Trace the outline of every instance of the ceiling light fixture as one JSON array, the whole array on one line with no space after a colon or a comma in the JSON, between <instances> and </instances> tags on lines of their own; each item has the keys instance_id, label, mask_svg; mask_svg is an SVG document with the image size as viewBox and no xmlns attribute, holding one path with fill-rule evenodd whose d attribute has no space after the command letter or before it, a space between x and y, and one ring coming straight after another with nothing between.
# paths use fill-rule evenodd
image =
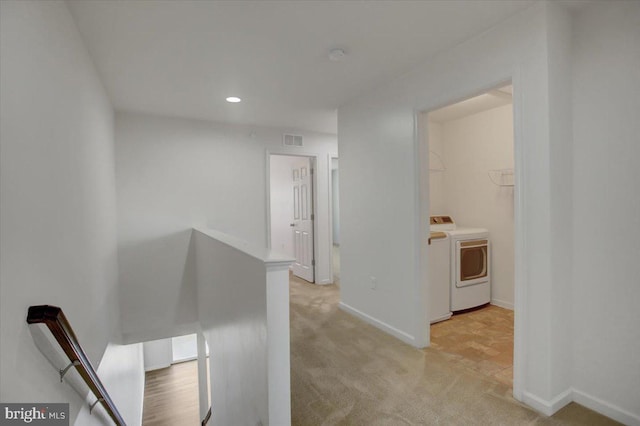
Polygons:
<instances>
[{"instance_id":1,"label":"ceiling light fixture","mask_svg":"<svg viewBox=\"0 0 640 426\"><path fill-rule=\"evenodd\" d=\"M225 100L230 103L237 103L241 102L241 98L233 96L225 98L227 99Z\"/></svg>"},{"instance_id":2,"label":"ceiling light fixture","mask_svg":"<svg viewBox=\"0 0 640 426\"><path fill-rule=\"evenodd\" d=\"M330 50L328 56L330 60L335 62L340 61L346 56L346 53L344 49L339 48L335 48Z\"/></svg>"}]
</instances>

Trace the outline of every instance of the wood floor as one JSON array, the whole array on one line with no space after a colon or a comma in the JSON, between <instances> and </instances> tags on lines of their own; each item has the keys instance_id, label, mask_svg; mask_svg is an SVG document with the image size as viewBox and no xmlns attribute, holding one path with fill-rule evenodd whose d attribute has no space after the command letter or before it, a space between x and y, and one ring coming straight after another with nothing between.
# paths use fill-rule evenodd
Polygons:
<instances>
[{"instance_id":1,"label":"wood floor","mask_svg":"<svg viewBox=\"0 0 640 426\"><path fill-rule=\"evenodd\" d=\"M514 333L513 328L514 312L510 310L491 305L476 310L455 315L451 319L431 325L431 347L438 350L452 355L452 360L465 367L477 371L510 387L512 386L513 370L513 343Z\"/></svg>"},{"instance_id":2,"label":"wood floor","mask_svg":"<svg viewBox=\"0 0 640 426\"><path fill-rule=\"evenodd\" d=\"M199 425L198 386L197 361L189 361L172 365L172 367L146 372L143 417L143 426L152 426Z\"/></svg>"}]
</instances>

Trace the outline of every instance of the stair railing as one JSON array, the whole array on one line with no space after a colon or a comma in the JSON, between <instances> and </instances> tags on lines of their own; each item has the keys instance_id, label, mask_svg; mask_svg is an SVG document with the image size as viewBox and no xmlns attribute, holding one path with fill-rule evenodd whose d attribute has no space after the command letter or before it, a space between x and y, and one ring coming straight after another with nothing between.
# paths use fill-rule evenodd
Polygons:
<instances>
[{"instance_id":1,"label":"stair railing","mask_svg":"<svg viewBox=\"0 0 640 426\"><path fill-rule=\"evenodd\" d=\"M61 382L64 376L71 367L75 367L81 377L93 393L97 399L90 407L90 411L100 402L117 426L126 426L126 424L106 390L80 344L70 324L64 314L61 308L49 305L40 305L28 307L27 323L32 324L45 324L48 328L70 361L69 365L60 371Z\"/></svg>"},{"instance_id":2,"label":"stair railing","mask_svg":"<svg viewBox=\"0 0 640 426\"><path fill-rule=\"evenodd\" d=\"M201 426L206 426L208 423L211 417L212 412L210 406L205 417L202 421L201 424Z\"/></svg>"}]
</instances>

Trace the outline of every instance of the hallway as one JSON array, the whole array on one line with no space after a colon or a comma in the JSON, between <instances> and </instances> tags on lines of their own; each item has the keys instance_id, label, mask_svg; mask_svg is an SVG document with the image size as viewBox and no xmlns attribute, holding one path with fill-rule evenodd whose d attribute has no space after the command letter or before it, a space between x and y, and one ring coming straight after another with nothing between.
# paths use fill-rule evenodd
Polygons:
<instances>
[{"instance_id":1,"label":"hallway","mask_svg":"<svg viewBox=\"0 0 640 426\"><path fill-rule=\"evenodd\" d=\"M521 424L568 425L612 425L617 423L573 402L550 418L545 417L513 400L509 386L452 360L457 357L431 348L423 350L416 349L338 309L339 291L335 285L315 286L293 277L290 282L291 300L291 341L292 425L424 425L439 424L454 425Z\"/></svg>"},{"instance_id":2,"label":"hallway","mask_svg":"<svg viewBox=\"0 0 640 426\"><path fill-rule=\"evenodd\" d=\"M459 355L432 348L422 350L416 349L377 329L343 312L338 308L339 292L335 285L316 286L290 275L292 425L308 426L323 425L477 425L498 424L521 425L612 425L619 424L573 402L549 419L514 401L511 395L511 387L500 380L461 362ZM148 426L170 426L178 424L198 424L197 379L196 360L147 373L143 425Z\"/></svg>"}]
</instances>

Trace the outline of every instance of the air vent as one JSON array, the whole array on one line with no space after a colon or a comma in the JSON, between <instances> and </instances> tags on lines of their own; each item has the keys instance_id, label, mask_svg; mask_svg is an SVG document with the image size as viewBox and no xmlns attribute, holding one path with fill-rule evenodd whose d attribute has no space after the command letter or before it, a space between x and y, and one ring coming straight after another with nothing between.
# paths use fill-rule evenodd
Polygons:
<instances>
[{"instance_id":1,"label":"air vent","mask_svg":"<svg viewBox=\"0 0 640 426\"><path fill-rule=\"evenodd\" d=\"M283 144L286 146L296 146L300 147L303 146L303 137L300 135L284 134L283 137Z\"/></svg>"}]
</instances>

